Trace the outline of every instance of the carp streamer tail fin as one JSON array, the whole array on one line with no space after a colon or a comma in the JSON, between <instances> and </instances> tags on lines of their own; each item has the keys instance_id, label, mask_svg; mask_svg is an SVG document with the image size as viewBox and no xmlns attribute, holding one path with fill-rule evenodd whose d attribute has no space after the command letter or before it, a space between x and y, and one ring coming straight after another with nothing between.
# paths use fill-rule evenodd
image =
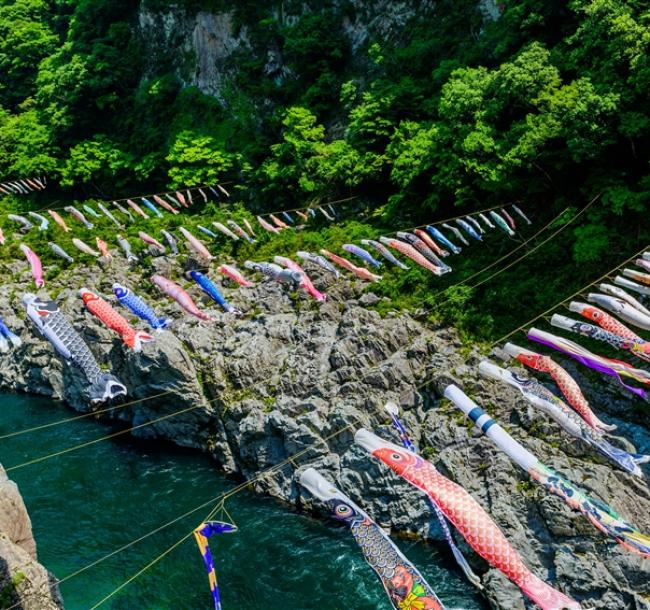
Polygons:
<instances>
[{"instance_id":1,"label":"carp streamer tail fin","mask_svg":"<svg viewBox=\"0 0 650 610\"><path fill-rule=\"evenodd\" d=\"M523 592L543 610L581 610L581 605L546 583L531 573L524 583L520 585Z\"/></svg>"},{"instance_id":2,"label":"carp streamer tail fin","mask_svg":"<svg viewBox=\"0 0 650 610\"><path fill-rule=\"evenodd\" d=\"M90 386L90 398L92 403L107 401L122 395L127 395L127 388L115 377L109 374L104 374Z\"/></svg>"}]
</instances>

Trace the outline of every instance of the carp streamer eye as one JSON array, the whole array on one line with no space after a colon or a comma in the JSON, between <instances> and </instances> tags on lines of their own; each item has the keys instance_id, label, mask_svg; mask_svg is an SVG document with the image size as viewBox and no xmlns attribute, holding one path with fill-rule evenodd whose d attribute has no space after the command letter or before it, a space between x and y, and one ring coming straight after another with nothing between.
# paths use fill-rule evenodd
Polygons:
<instances>
[{"instance_id":1,"label":"carp streamer eye","mask_svg":"<svg viewBox=\"0 0 650 610\"><path fill-rule=\"evenodd\" d=\"M391 458L395 461L400 461L402 460L402 456L400 454L396 453L392 453Z\"/></svg>"},{"instance_id":2,"label":"carp streamer eye","mask_svg":"<svg viewBox=\"0 0 650 610\"><path fill-rule=\"evenodd\" d=\"M352 509L349 507L345 505L339 505L336 509L336 515L346 517L352 514Z\"/></svg>"}]
</instances>

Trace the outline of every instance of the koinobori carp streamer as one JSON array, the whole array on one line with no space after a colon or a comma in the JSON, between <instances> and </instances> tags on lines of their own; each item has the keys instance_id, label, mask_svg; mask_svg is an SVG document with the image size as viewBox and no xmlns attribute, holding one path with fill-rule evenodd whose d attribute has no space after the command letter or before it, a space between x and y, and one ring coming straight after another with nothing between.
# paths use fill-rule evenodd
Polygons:
<instances>
[{"instance_id":1,"label":"koinobori carp streamer","mask_svg":"<svg viewBox=\"0 0 650 610\"><path fill-rule=\"evenodd\" d=\"M300 475L300 484L308 490L312 496L325 503L334 519L346 524L363 553L365 560L375 572L383 586L394 610L446 610L432 588L412 563L408 560L380 527L355 503L313 468L309 468Z\"/></svg>"},{"instance_id":2,"label":"koinobori carp streamer","mask_svg":"<svg viewBox=\"0 0 650 610\"><path fill-rule=\"evenodd\" d=\"M567 433L587 443L626 471L638 477L644 476L639 465L650 460L650 456L633 454L614 446L602 437L602 433L589 427L584 420L565 403L537 381L533 379L527 379L484 360L479 365L479 370L481 374L491 379L497 380L517 389L530 404L548 415L562 427Z\"/></svg>"},{"instance_id":3,"label":"koinobori carp streamer","mask_svg":"<svg viewBox=\"0 0 650 610\"><path fill-rule=\"evenodd\" d=\"M135 352L140 352L142 348L142 344L153 341L153 337L144 331L136 329L105 300L95 293L85 288L81 288L79 293L87 309L107 327L117 333L125 344Z\"/></svg>"},{"instance_id":4,"label":"koinobori carp streamer","mask_svg":"<svg viewBox=\"0 0 650 610\"><path fill-rule=\"evenodd\" d=\"M441 510L476 552L515 583L525 594L543 610L581 610L580 604L553 588L538 577L525 565L519 554L512 546L490 516L467 491L441 474L432 464L415 454L383 439L364 429L359 429L355 435L355 442L369 453L411 484L425 493L437 503Z\"/></svg>"},{"instance_id":5,"label":"koinobori carp streamer","mask_svg":"<svg viewBox=\"0 0 650 610\"><path fill-rule=\"evenodd\" d=\"M228 523L216 521L209 521L202 524L194 530L194 536L202 556L207 573L215 610L222 610L220 593L218 585L213 553L209 545L209 540L212 536L223 534L234 533L238 530L235 525Z\"/></svg>"},{"instance_id":6,"label":"koinobori carp streamer","mask_svg":"<svg viewBox=\"0 0 650 610\"><path fill-rule=\"evenodd\" d=\"M527 335L529 339L556 350L569 356L586 366L607 375L615 377L629 391L644 399L648 399L648 391L643 389L628 385L622 379L628 378L646 386L650 385L650 372L638 369L627 363L617 360L607 358L592 353L578 344L565 338L553 335L535 328L531 328Z\"/></svg>"},{"instance_id":7,"label":"koinobori carp streamer","mask_svg":"<svg viewBox=\"0 0 650 610\"><path fill-rule=\"evenodd\" d=\"M592 428L600 430L614 430L616 425L608 425L601 421L593 412L588 402L577 383L566 370L550 358L515 345L508 342L504 347L505 352L526 366L538 371L550 374L556 384L568 402Z\"/></svg>"},{"instance_id":8,"label":"koinobori carp streamer","mask_svg":"<svg viewBox=\"0 0 650 610\"><path fill-rule=\"evenodd\" d=\"M435 515L444 537L457 563L462 570L469 581L479 589L483 589L480 579L473 571L460 550L454 542L449 526L443 513L435 501L429 496L430 503ZM417 448L411 439L399 416L399 407L394 402L387 402L384 407L389 414L394 428L397 432L400 438L402 445L408 450L415 454L419 453Z\"/></svg>"},{"instance_id":9,"label":"koinobori carp streamer","mask_svg":"<svg viewBox=\"0 0 650 610\"><path fill-rule=\"evenodd\" d=\"M559 497L572 509L580 512L599 530L626 548L647 557L650 557L650 537L642 533L634 526L625 521L609 506L598 500L594 500L582 489L553 471L508 434L505 430L455 385L449 385L443 394L474 422L475 426L493 441L497 447L534 480L551 493Z\"/></svg>"},{"instance_id":10,"label":"koinobori carp streamer","mask_svg":"<svg viewBox=\"0 0 650 610\"><path fill-rule=\"evenodd\" d=\"M90 399L93 403L106 401L127 393L126 387L115 377L102 371L92 353L82 338L74 329L54 301L40 298L32 294L24 294L23 301L28 316L38 330L52 345L56 351L67 363L75 366L83 372L89 384L88 390Z\"/></svg>"}]
</instances>

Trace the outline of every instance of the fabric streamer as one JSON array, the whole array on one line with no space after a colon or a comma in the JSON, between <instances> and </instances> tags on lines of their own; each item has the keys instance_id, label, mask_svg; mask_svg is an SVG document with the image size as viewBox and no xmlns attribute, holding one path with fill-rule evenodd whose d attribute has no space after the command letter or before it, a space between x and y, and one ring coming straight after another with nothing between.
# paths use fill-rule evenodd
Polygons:
<instances>
[{"instance_id":1,"label":"fabric streamer","mask_svg":"<svg viewBox=\"0 0 650 610\"><path fill-rule=\"evenodd\" d=\"M95 293L85 288L80 288L79 294L89 312L97 318L108 328L117 333L125 344L136 353L142 351L142 344L154 341L153 337L144 331L136 329L106 301Z\"/></svg>"},{"instance_id":2,"label":"fabric streamer","mask_svg":"<svg viewBox=\"0 0 650 610\"><path fill-rule=\"evenodd\" d=\"M443 513L458 530L474 550L494 567L498 569L512 581L534 602L543 610L581 610L581 605L550 586L530 571L521 558L489 515L465 489L443 476L432 464L413 453L383 439L364 429L359 429L355 435L355 442L370 454L414 486L422 491L437 503Z\"/></svg>"},{"instance_id":3,"label":"fabric streamer","mask_svg":"<svg viewBox=\"0 0 650 610\"><path fill-rule=\"evenodd\" d=\"M457 563L464 573L467 579L476 587L481 590L483 589L480 579L473 571L465 558L453 539L450 529L445 517L437 503L429 496L429 501L437 519L444 537L454 556ZM384 407L389 414L394 428L398 432L402 445L408 450L415 454L419 453L417 448L410 438L406 429L399 417L399 409L398 405L392 402L388 402Z\"/></svg>"},{"instance_id":4,"label":"fabric streamer","mask_svg":"<svg viewBox=\"0 0 650 610\"><path fill-rule=\"evenodd\" d=\"M319 253L328 259L354 274L362 280L376 282L381 281L382 277L371 272L365 268L356 266L350 261L343 257L334 254L322 248Z\"/></svg>"},{"instance_id":5,"label":"fabric streamer","mask_svg":"<svg viewBox=\"0 0 650 610\"><path fill-rule=\"evenodd\" d=\"M89 384L88 391L91 403L103 402L127 394L126 387L114 376L102 371L87 345L60 310L56 302L28 293L24 295L22 300L28 316L36 328L50 343L67 364L72 364L82 371Z\"/></svg>"},{"instance_id":6,"label":"fabric streamer","mask_svg":"<svg viewBox=\"0 0 650 610\"><path fill-rule=\"evenodd\" d=\"M300 484L308 490L310 494L326 504L333 518L346 524L362 551L366 561L375 572L383 586L394 610L446 610L434 591L417 569L402 553L383 530L356 504L313 468L309 468L300 475Z\"/></svg>"},{"instance_id":7,"label":"fabric streamer","mask_svg":"<svg viewBox=\"0 0 650 610\"><path fill-rule=\"evenodd\" d=\"M286 257L278 256L274 256L274 263L282 266L297 273L301 274L302 278L299 286L304 290L318 302L323 302L327 299L326 295L317 290L313 283L308 275L300 265L294 261Z\"/></svg>"},{"instance_id":8,"label":"fabric streamer","mask_svg":"<svg viewBox=\"0 0 650 610\"><path fill-rule=\"evenodd\" d=\"M591 428L565 403L537 381L533 379L527 379L486 361L479 363L479 372L484 376L504 383L517 389L530 404L548 415L568 433L590 445L627 472L639 477L644 476L639 465L650 460L650 456L632 454L616 447L603 438L602 433Z\"/></svg>"},{"instance_id":9,"label":"fabric streamer","mask_svg":"<svg viewBox=\"0 0 650 610\"><path fill-rule=\"evenodd\" d=\"M556 384L568 402L573 408L593 429L609 431L616 429L616 425L608 425L603 422L595 415L577 383L566 370L550 358L515 345L508 342L504 347L505 352L526 366L538 371L550 374Z\"/></svg>"},{"instance_id":10,"label":"fabric streamer","mask_svg":"<svg viewBox=\"0 0 650 610\"><path fill-rule=\"evenodd\" d=\"M614 284L633 291L646 296L650 296L650 287L643 286L627 279L627 278L620 276L616 276L614 280Z\"/></svg>"},{"instance_id":11,"label":"fabric streamer","mask_svg":"<svg viewBox=\"0 0 650 610\"><path fill-rule=\"evenodd\" d=\"M220 610L222 608L213 555L209 544L209 540L213 535L217 535L237 532L237 527L233 524L216 521L209 521L202 524L194 530L194 536L202 556L208 575L209 583L214 603L215 610Z\"/></svg>"},{"instance_id":12,"label":"fabric streamer","mask_svg":"<svg viewBox=\"0 0 650 610\"><path fill-rule=\"evenodd\" d=\"M340 274L338 270L324 257L320 255L308 252L302 251L296 252L296 256L307 262L311 263L318 266L332 274L337 278L339 278Z\"/></svg>"},{"instance_id":13,"label":"fabric streamer","mask_svg":"<svg viewBox=\"0 0 650 610\"><path fill-rule=\"evenodd\" d=\"M361 244L365 246L369 246L376 250L381 256L390 262L394 265L404 270L408 270L410 268L400 261L382 244L374 240L367 240L363 239L365 240L361 240Z\"/></svg>"},{"instance_id":14,"label":"fabric streamer","mask_svg":"<svg viewBox=\"0 0 650 610\"><path fill-rule=\"evenodd\" d=\"M231 313L236 315L240 315L241 311L229 304L223 296L214 282L207 276L195 270L189 272L189 275L207 295L223 308L227 313Z\"/></svg>"},{"instance_id":15,"label":"fabric streamer","mask_svg":"<svg viewBox=\"0 0 650 610\"><path fill-rule=\"evenodd\" d=\"M174 300L188 313L202 321L212 321L212 318L206 313L200 310L196 305L189 294L183 289L181 285L168 279L161 275L156 274L152 276L151 280L158 288L162 292Z\"/></svg>"},{"instance_id":16,"label":"fabric streamer","mask_svg":"<svg viewBox=\"0 0 650 610\"><path fill-rule=\"evenodd\" d=\"M426 231L436 240L442 244L451 251L455 254L459 254L462 250L462 249L454 244L441 233L438 229L430 225L426 227Z\"/></svg>"},{"instance_id":17,"label":"fabric streamer","mask_svg":"<svg viewBox=\"0 0 650 610\"><path fill-rule=\"evenodd\" d=\"M558 314L554 314L551 319L551 324L556 327L576 333L594 340L603 341L620 350L628 351L639 358L650 363L650 342L640 339L632 339L624 337L587 323L569 318Z\"/></svg>"},{"instance_id":18,"label":"fabric streamer","mask_svg":"<svg viewBox=\"0 0 650 610\"><path fill-rule=\"evenodd\" d=\"M622 337L634 340L640 340L640 337L634 332L615 318L599 308L583 303L572 301L569 305L570 312L578 313L584 317L594 322L607 331ZM590 301L601 304L600 300L593 298L596 296L601 296L605 300L612 298L604 295L596 295L590 294Z\"/></svg>"},{"instance_id":19,"label":"fabric streamer","mask_svg":"<svg viewBox=\"0 0 650 610\"><path fill-rule=\"evenodd\" d=\"M143 300L132 292L126 287L118 283L114 283L112 289L119 303L126 307L134 314L146 322L155 330L159 332L167 328L171 325L171 320L158 318L153 309Z\"/></svg>"},{"instance_id":20,"label":"fabric streamer","mask_svg":"<svg viewBox=\"0 0 650 610\"><path fill-rule=\"evenodd\" d=\"M648 391L628 385L623 380L624 376L644 385L650 385L650 373L618 360L610 359L592 353L581 346L567 339L553 335L532 327L527 334L528 338L541 344L556 350L571 357L585 366L607 375L615 377L625 388L634 394L646 400L648 399Z\"/></svg>"},{"instance_id":21,"label":"fabric streamer","mask_svg":"<svg viewBox=\"0 0 650 610\"><path fill-rule=\"evenodd\" d=\"M613 296L626 302L646 316L650 318L650 311L642 303L619 287L609 284L603 284L598 285L599 290L603 293Z\"/></svg>"},{"instance_id":22,"label":"fabric streamer","mask_svg":"<svg viewBox=\"0 0 650 610\"><path fill-rule=\"evenodd\" d=\"M625 300L613 296L596 293L588 293L587 300L601 306L615 314L620 318L635 326L644 330L650 330L650 315L644 313ZM617 334L621 334L619 331Z\"/></svg>"},{"instance_id":23,"label":"fabric streamer","mask_svg":"<svg viewBox=\"0 0 650 610\"><path fill-rule=\"evenodd\" d=\"M514 439L498 424L456 386L450 384L443 394L474 422L475 426L493 441L497 447L507 455L512 461L529 474L532 479L563 500L569 507L580 512L599 530L629 550L646 557L650 557L650 537L641 533L637 528L627 522L605 503L593 499L581 488L556 473Z\"/></svg>"}]
</instances>

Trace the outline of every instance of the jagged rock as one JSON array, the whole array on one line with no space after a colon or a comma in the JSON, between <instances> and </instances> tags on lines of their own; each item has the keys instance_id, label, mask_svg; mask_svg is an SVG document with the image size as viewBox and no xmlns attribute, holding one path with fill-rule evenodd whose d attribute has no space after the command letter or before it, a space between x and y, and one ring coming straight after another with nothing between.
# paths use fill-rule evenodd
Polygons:
<instances>
[{"instance_id":1,"label":"jagged rock","mask_svg":"<svg viewBox=\"0 0 650 610\"><path fill-rule=\"evenodd\" d=\"M464 486L488 511L536 574L597 610L641 608L650 594L649 563L607 540L581 516L536 485L485 438L441 395L447 383L459 384L521 442L554 469L606 502L643 531L650 532L650 490L646 482L621 472L527 404L516 390L478 377L479 352L461 356L461 341L452 329L426 327L405 313L383 317L369 307L375 301L363 283L335 278L315 267L308 270L318 288L327 293L331 300L319 305L303 292L291 293L275 282L259 282L253 289L223 288L228 300L247 314L237 318L213 306L195 286L187 288L194 299L214 317L214 323L202 323L182 313L178 306L142 280L153 273L113 264L108 279L96 280L92 270L77 271L73 281L63 275L47 285L50 292L59 296L63 311L83 334L100 363L110 369L130 388L127 400L141 401L102 415L137 427L136 435L163 439L208 452L225 472L249 479L268 469L282 465L255 483L254 490L290 502L314 506L296 480L296 472L308 465L320 468L378 521L389 525L393 531L440 539L441 533L424 496L353 445L353 430L363 425L397 442L382 406L388 399L401 403L404 421L427 457L447 476ZM1 388L62 398L75 409L87 410L82 376L61 361L23 318L19 297L30 282L27 275L22 282L0 286L0 310L18 312L5 318L24 340L22 348L0 356ZM158 315L175 319L174 325L136 355L85 310L72 286L83 284L109 295L113 280L134 287L156 307ZM623 446L649 451L648 424L620 389L569 365L598 413L618 424ZM527 607L520 592L460 541L476 571L482 574L489 604L502 610ZM164 273L185 284L183 277L169 269ZM419 385L429 379L426 390Z\"/></svg>"},{"instance_id":2,"label":"jagged rock","mask_svg":"<svg viewBox=\"0 0 650 610\"><path fill-rule=\"evenodd\" d=\"M53 610L64 608L58 587L54 582L53 576L37 562L36 545L32 533L31 522L19 491L15 483L8 479L4 470L0 465L0 606L5 607L18 607L24 610Z\"/></svg>"}]
</instances>

